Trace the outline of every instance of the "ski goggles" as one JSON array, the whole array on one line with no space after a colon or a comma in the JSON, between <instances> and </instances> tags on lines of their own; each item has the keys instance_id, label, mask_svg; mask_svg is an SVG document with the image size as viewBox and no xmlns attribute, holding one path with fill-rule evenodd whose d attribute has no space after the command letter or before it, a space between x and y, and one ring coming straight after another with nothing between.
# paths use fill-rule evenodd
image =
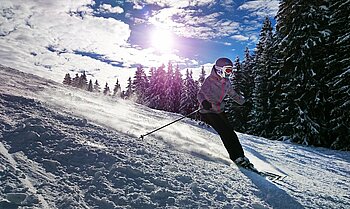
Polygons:
<instances>
[{"instance_id":1,"label":"ski goggles","mask_svg":"<svg viewBox=\"0 0 350 209\"><path fill-rule=\"evenodd\" d=\"M222 66L224 67L215 66L216 71L218 75L223 76L223 77L231 75L233 71L233 66Z\"/></svg>"}]
</instances>

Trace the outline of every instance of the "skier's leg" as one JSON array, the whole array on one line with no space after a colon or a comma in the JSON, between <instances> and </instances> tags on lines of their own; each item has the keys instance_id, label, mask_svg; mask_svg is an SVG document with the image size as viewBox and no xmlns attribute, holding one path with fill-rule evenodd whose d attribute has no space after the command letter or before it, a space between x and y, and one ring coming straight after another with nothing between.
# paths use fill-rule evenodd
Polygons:
<instances>
[{"instance_id":1,"label":"skier's leg","mask_svg":"<svg viewBox=\"0 0 350 209\"><path fill-rule=\"evenodd\" d=\"M225 140L224 144L229 144L227 149L230 155L231 160L234 161L239 157L244 157L244 152L241 144L239 141L238 137L230 123L225 113L223 113L219 114L219 115L224 124L225 129L224 130L224 135L228 137L224 137L223 141Z\"/></svg>"},{"instance_id":2,"label":"skier's leg","mask_svg":"<svg viewBox=\"0 0 350 209\"><path fill-rule=\"evenodd\" d=\"M231 160L233 161L237 159L239 157L244 157L244 152L236 134L230 124L227 118L224 114L220 114L209 113L205 114L202 114L203 120L214 128L218 133L225 147L229 154Z\"/></svg>"}]
</instances>

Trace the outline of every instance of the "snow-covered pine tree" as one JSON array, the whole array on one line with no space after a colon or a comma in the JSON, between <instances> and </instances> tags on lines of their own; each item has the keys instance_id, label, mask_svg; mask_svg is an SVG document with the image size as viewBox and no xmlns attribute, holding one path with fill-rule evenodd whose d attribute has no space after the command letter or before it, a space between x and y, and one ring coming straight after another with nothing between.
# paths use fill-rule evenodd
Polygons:
<instances>
[{"instance_id":1,"label":"snow-covered pine tree","mask_svg":"<svg viewBox=\"0 0 350 209\"><path fill-rule=\"evenodd\" d=\"M165 110L169 112L175 112L176 108L175 103L175 92L173 87L174 83L174 73L172 64L169 61L168 65L168 69L166 73L165 92Z\"/></svg>"},{"instance_id":2,"label":"snow-covered pine tree","mask_svg":"<svg viewBox=\"0 0 350 209\"><path fill-rule=\"evenodd\" d=\"M206 73L204 69L204 66L202 66L201 71L199 78L199 80L198 80L201 87L202 85L203 84L206 77Z\"/></svg>"},{"instance_id":3,"label":"snow-covered pine tree","mask_svg":"<svg viewBox=\"0 0 350 209\"><path fill-rule=\"evenodd\" d=\"M150 80L149 88L147 90L147 96L146 100L147 102L147 106L148 106L155 109L164 110L165 108L165 89L166 73L164 69L165 67L163 64L162 66L158 68L154 71Z\"/></svg>"},{"instance_id":4,"label":"snow-covered pine tree","mask_svg":"<svg viewBox=\"0 0 350 209\"><path fill-rule=\"evenodd\" d=\"M240 93L240 92L242 88L242 65L240 61L240 57L239 59L238 55L234 61L234 70L231 79L234 89L238 92L236 93Z\"/></svg>"},{"instance_id":5,"label":"snow-covered pine tree","mask_svg":"<svg viewBox=\"0 0 350 209\"><path fill-rule=\"evenodd\" d=\"M192 72L191 70L191 75L192 79L194 82L192 84L192 88L190 88L190 94L192 99L191 104L191 112L192 112L199 109L199 103L197 97L197 93L198 95L200 85L198 80L193 80ZM200 116L198 112L194 115L190 117L198 120L200 119Z\"/></svg>"},{"instance_id":6,"label":"snow-covered pine tree","mask_svg":"<svg viewBox=\"0 0 350 209\"><path fill-rule=\"evenodd\" d=\"M106 82L103 92L104 95L109 96L110 94L110 89L107 82Z\"/></svg>"},{"instance_id":7,"label":"snow-covered pine tree","mask_svg":"<svg viewBox=\"0 0 350 209\"><path fill-rule=\"evenodd\" d=\"M267 112L267 117L269 121L269 129L267 134L270 139L279 139L280 137L285 135L283 130L280 129L281 125L288 121L288 117L286 117L285 112L282 108L284 105L285 99L284 101L285 94L282 93L282 86L289 82L290 79L285 74L281 74L281 71L283 64L282 54L279 54L278 50L279 48L279 44L282 41L278 38L282 38L282 36L277 35L277 31L274 35L272 44L271 49L272 53L270 66L268 70L269 70L268 86L267 87L269 91L268 106L269 104L269 112Z\"/></svg>"},{"instance_id":8,"label":"snow-covered pine tree","mask_svg":"<svg viewBox=\"0 0 350 209\"><path fill-rule=\"evenodd\" d=\"M181 74L179 66L177 65L175 69L174 80L172 88L173 88L174 95L174 101L173 99L175 109L174 112L179 113L180 113L181 96L183 89L183 83L182 74Z\"/></svg>"},{"instance_id":9,"label":"snow-covered pine tree","mask_svg":"<svg viewBox=\"0 0 350 209\"><path fill-rule=\"evenodd\" d=\"M192 71L190 72L187 68L186 73L186 77L184 81L184 88L182 92L180 107L180 113L184 115L186 115L198 109L199 105L197 99L197 94L199 90L199 83L198 81L194 81L192 75Z\"/></svg>"},{"instance_id":10,"label":"snow-covered pine tree","mask_svg":"<svg viewBox=\"0 0 350 209\"><path fill-rule=\"evenodd\" d=\"M90 79L87 89L87 91L92 92L93 92L93 84L91 79Z\"/></svg>"},{"instance_id":11,"label":"snow-covered pine tree","mask_svg":"<svg viewBox=\"0 0 350 209\"><path fill-rule=\"evenodd\" d=\"M252 109L252 94L254 86L254 78L252 72L252 71L254 64L254 59L252 55L250 53L249 48L246 47L245 51L244 58L241 65L241 72L239 88L241 94L245 97L245 101L244 105L240 108L240 114L242 114L241 121L240 120L241 126L237 126L237 131L247 132L249 131L249 127L248 122L252 119L250 117L250 113Z\"/></svg>"},{"instance_id":12,"label":"snow-covered pine tree","mask_svg":"<svg viewBox=\"0 0 350 209\"><path fill-rule=\"evenodd\" d=\"M129 99L133 97L134 95L133 86L131 77L129 77L128 80L127 87L126 85L126 90L124 94L124 98L127 99Z\"/></svg>"},{"instance_id":13,"label":"snow-covered pine tree","mask_svg":"<svg viewBox=\"0 0 350 209\"><path fill-rule=\"evenodd\" d=\"M138 67L137 68L132 85L132 90L136 96L137 97L136 100L137 103L143 104L146 96L145 92L149 85L147 76L144 71L144 69L140 66Z\"/></svg>"},{"instance_id":14,"label":"snow-covered pine tree","mask_svg":"<svg viewBox=\"0 0 350 209\"><path fill-rule=\"evenodd\" d=\"M274 85L274 91L275 93L273 99L276 104L273 111L279 114L273 131L276 139L284 139L284 136L291 136L293 133L292 122L291 124L290 120L292 116L290 111L288 107L291 101L287 101L288 92L286 90L288 85L289 87L291 78L286 69L291 67L285 66L285 54L288 53L284 51L290 50L288 45L289 39L292 39L292 37L287 36L291 21L289 17L289 13L291 13L293 2L284 0L285 1L281 1L277 15L277 21L276 28L275 41L273 45L275 52L274 58L278 60L278 62L274 63L274 69L278 69L275 73L271 78Z\"/></svg>"},{"instance_id":15,"label":"snow-covered pine tree","mask_svg":"<svg viewBox=\"0 0 350 209\"><path fill-rule=\"evenodd\" d=\"M94 84L93 91L96 92L101 92L101 88L98 82L98 80L96 80Z\"/></svg>"},{"instance_id":16,"label":"snow-covered pine tree","mask_svg":"<svg viewBox=\"0 0 350 209\"><path fill-rule=\"evenodd\" d=\"M337 149L350 150L350 74L350 58L349 54L350 44L350 22L349 18L350 4L350 0L331 0L330 3L330 24L329 24L331 32L330 43L328 49L330 52L327 60L328 64L326 82L330 89L327 89L330 93L328 100L330 104L329 129L329 136L331 147ZM327 35L328 31L325 31L325 35Z\"/></svg>"},{"instance_id":17,"label":"snow-covered pine tree","mask_svg":"<svg viewBox=\"0 0 350 209\"><path fill-rule=\"evenodd\" d=\"M322 90L324 87L324 83L320 82L324 74L325 65L323 56L326 56L323 40L321 34L325 29L326 17L325 10L327 1L323 0L308 2L300 0L283 0L280 5L279 11L277 15L277 24L276 29L281 41L278 45L278 53L282 55L283 62L279 73L286 82L281 85L281 114L282 116L279 128L284 136L287 136L296 142L305 144L324 145L327 138L325 116L328 112L324 107L324 96Z\"/></svg>"},{"instance_id":18,"label":"snow-covered pine tree","mask_svg":"<svg viewBox=\"0 0 350 209\"><path fill-rule=\"evenodd\" d=\"M232 125L234 126L235 130L242 132L243 130L242 126L245 124L245 116L241 113L244 113L240 110L245 107L244 106L238 105L231 97L227 97L226 99L225 97L226 104L225 111ZM231 84L236 91L237 93L241 94L240 88L241 90L242 88L242 66L239 58L238 55L234 61L234 70L232 75L230 79Z\"/></svg>"},{"instance_id":19,"label":"snow-covered pine tree","mask_svg":"<svg viewBox=\"0 0 350 209\"><path fill-rule=\"evenodd\" d=\"M79 77L78 82L78 86L76 87L86 90L87 88L88 83L87 78L85 71L83 71L82 75Z\"/></svg>"},{"instance_id":20,"label":"snow-covered pine tree","mask_svg":"<svg viewBox=\"0 0 350 209\"><path fill-rule=\"evenodd\" d=\"M252 132L256 135L267 137L268 133L271 128L269 126L270 122L268 116L268 112L270 111L269 102L269 87L268 81L272 60L272 53L271 49L272 43L272 25L270 19L266 17L263 24L262 28L260 32L259 40L256 46L255 57L255 64L253 70L254 81L254 85L252 97L253 105L251 113L251 121L249 121L251 128Z\"/></svg>"},{"instance_id":21,"label":"snow-covered pine tree","mask_svg":"<svg viewBox=\"0 0 350 209\"><path fill-rule=\"evenodd\" d=\"M79 87L79 83L80 77L78 73L76 73L76 75L72 80L71 85L74 87Z\"/></svg>"},{"instance_id":22,"label":"snow-covered pine tree","mask_svg":"<svg viewBox=\"0 0 350 209\"><path fill-rule=\"evenodd\" d=\"M67 73L64 78L63 83L63 84L67 85L71 85L72 81L72 80L69 73Z\"/></svg>"},{"instance_id":23,"label":"snow-covered pine tree","mask_svg":"<svg viewBox=\"0 0 350 209\"><path fill-rule=\"evenodd\" d=\"M117 79L116 83L113 90L113 95L114 97L118 97L122 95L120 95L121 91L121 87L119 83L119 80Z\"/></svg>"},{"instance_id":24,"label":"snow-covered pine tree","mask_svg":"<svg viewBox=\"0 0 350 209\"><path fill-rule=\"evenodd\" d=\"M167 78L165 86L166 108L165 106L166 111L179 113L180 111L181 94L182 88L182 76L180 72L179 66L177 65L175 69L175 73L172 65L169 61L167 74Z\"/></svg>"},{"instance_id":25,"label":"snow-covered pine tree","mask_svg":"<svg viewBox=\"0 0 350 209\"><path fill-rule=\"evenodd\" d=\"M156 69L153 67L152 66L149 70L149 72L148 79L149 83L148 87L145 92L144 104L149 107L151 107L151 98L152 92L151 87L155 81L154 82L155 76L154 76Z\"/></svg>"}]
</instances>

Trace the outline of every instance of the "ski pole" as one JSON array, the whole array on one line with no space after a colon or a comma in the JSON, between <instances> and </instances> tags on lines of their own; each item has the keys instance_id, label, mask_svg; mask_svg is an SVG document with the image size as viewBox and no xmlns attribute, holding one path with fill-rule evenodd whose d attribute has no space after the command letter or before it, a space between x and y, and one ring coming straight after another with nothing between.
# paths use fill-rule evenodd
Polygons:
<instances>
[{"instance_id":1,"label":"ski pole","mask_svg":"<svg viewBox=\"0 0 350 209\"><path fill-rule=\"evenodd\" d=\"M172 122L167 124L152 131L140 136L139 138L143 140L145 136L149 135L155 132L168 126L181 120L194 114L201 110L202 109L197 109L199 110L196 110L191 113L189 113L189 114L182 117Z\"/></svg>"}]
</instances>

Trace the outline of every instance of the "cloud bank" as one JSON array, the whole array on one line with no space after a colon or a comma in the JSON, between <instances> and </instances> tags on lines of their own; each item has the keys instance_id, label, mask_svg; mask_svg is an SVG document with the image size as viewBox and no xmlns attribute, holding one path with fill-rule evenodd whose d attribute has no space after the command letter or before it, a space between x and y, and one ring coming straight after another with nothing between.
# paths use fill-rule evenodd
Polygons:
<instances>
[{"instance_id":1,"label":"cloud bank","mask_svg":"<svg viewBox=\"0 0 350 209\"><path fill-rule=\"evenodd\" d=\"M171 60L193 69L199 69L209 60L213 61L212 56L206 60L197 60L195 53L193 57L184 57L179 51L160 54L153 47L145 47L131 42L134 28L139 25L166 28L182 38L209 41L209 42L196 41L202 45L210 42L219 45L231 47L233 41L243 42L254 41L256 26L257 24L250 19L246 21L236 21L233 15L242 16L236 12L248 12L247 17L273 15L277 12L279 1L250 1L240 4L232 0L181 0L177 1L169 0L138 0L112 1L108 3L99 4L93 0L63 0L57 1L35 0L2 0L0 6L0 60L2 64L36 74L40 74L60 82L66 72L76 73L85 70L90 77L99 80L101 84L108 82L112 85L118 78L121 83L126 82L129 76L133 76L135 66L141 63L145 66L156 67ZM200 46L190 46L195 49Z\"/></svg>"}]
</instances>

